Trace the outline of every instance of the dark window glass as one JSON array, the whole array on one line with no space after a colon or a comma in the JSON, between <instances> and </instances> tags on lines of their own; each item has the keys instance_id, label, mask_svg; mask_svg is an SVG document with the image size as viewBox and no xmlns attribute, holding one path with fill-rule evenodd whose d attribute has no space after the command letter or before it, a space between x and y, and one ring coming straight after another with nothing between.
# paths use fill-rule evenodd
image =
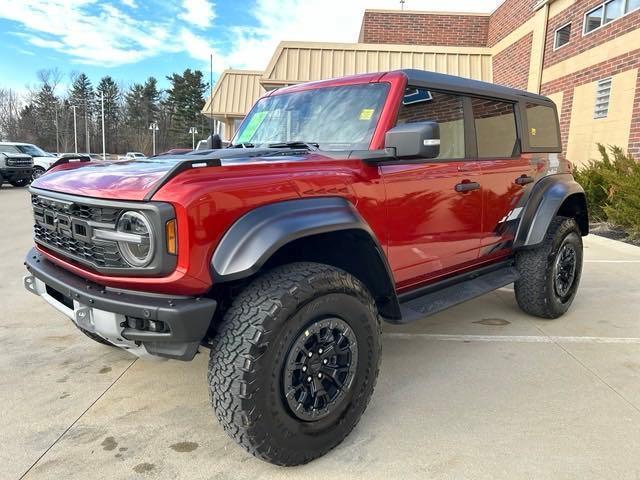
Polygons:
<instances>
[{"instance_id":1,"label":"dark window glass","mask_svg":"<svg viewBox=\"0 0 640 480\"><path fill-rule=\"evenodd\" d=\"M604 22L605 24L610 22L620 17L624 14L625 0L613 0L605 5L605 9Z\"/></svg>"},{"instance_id":2,"label":"dark window glass","mask_svg":"<svg viewBox=\"0 0 640 480\"><path fill-rule=\"evenodd\" d=\"M430 91L426 89L409 87L405 92L405 96L398 115L398 124L412 123L430 121L437 122L440 130L440 153L437 159L460 159L465 157L464 112L462 96Z\"/></svg>"},{"instance_id":3,"label":"dark window glass","mask_svg":"<svg viewBox=\"0 0 640 480\"><path fill-rule=\"evenodd\" d=\"M600 7L586 14L585 19L585 24L584 29L585 33L591 32L596 29L602 25L602 20L604 7L600 5Z\"/></svg>"},{"instance_id":4,"label":"dark window glass","mask_svg":"<svg viewBox=\"0 0 640 480\"><path fill-rule=\"evenodd\" d=\"M504 158L514 156L517 152L517 138L515 117L513 104L494 100L474 98L472 102L474 119L477 139L478 154L479 158Z\"/></svg>"},{"instance_id":5,"label":"dark window glass","mask_svg":"<svg viewBox=\"0 0 640 480\"><path fill-rule=\"evenodd\" d=\"M544 148L555 149L559 147L559 138L555 110L550 107L526 103L526 113L528 129L529 146L536 148Z\"/></svg>"},{"instance_id":6,"label":"dark window glass","mask_svg":"<svg viewBox=\"0 0 640 480\"><path fill-rule=\"evenodd\" d=\"M568 43L570 39L571 29L571 23L561 28L556 31L555 42L554 48L558 48Z\"/></svg>"}]
</instances>

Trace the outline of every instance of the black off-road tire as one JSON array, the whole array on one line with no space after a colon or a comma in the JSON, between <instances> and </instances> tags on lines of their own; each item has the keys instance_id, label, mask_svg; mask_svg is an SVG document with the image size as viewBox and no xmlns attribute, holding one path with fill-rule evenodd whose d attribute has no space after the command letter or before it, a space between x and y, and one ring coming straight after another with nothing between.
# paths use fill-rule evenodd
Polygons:
<instances>
[{"instance_id":1,"label":"black off-road tire","mask_svg":"<svg viewBox=\"0 0 640 480\"><path fill-rule=\"evenodd\" d=\"M23 187L27 186L30 183L31 179L29 178L23 178L25 179L16 180L12 180L9 182L12 186L20 188Z\"/></svg>"},{"instance_id":2,"label":"black off-road tire","mask_svg":"<svg viewBox=\"0 0 640 480\"><path fill-rule=\"evenodd\" d=\"M515 283L515 294L518 305L526 313L546 319L554 319L560 317L568 310L574 299L580 282L583 260L583 249L581 232L574 218L559 216L554 218L549 227L543 242L537 248L519 251L516 256L516 266L521 277ZM554 267L558 254L565 244L569 244L575 252L576 256L575 274L572 285L564 295L559 295L554 282Z\"/></svg>"},{"instance_id":3,"label":"black off-road tire","mask_svg":"<svg viewBox=\"0 0 640 480\"><path fill-rule=\"evenodd\" d=\"M381 322L374 300L361 282L346 272L330 266L313 263L294 263L278 267L258 277L242 291L225 314L217 330L210 354L208 374L212 406L225 431L239 444L256 457L277 465L290 466L303 464L323 455L339 444L352 431L365 410L373 392L378 375L381 356ZM357 341L357 364L351 385L332 413L316 421L304 421L294 415L283 394L284 367L295 340L320 318L338 317L348 324Z\"/></svg>"},{"instance_id":4,"label":"black off-road tire","mask_svg":"<svg viewBox=\"0 0 640 480\"><path fill-rule=\"evenodd\" d=\"M78 329L88 337L98 343L108 346L115 347L113 344L99 335L95 334L84 329L79 327L77 327Z\"/></svg>"}]
</instances>

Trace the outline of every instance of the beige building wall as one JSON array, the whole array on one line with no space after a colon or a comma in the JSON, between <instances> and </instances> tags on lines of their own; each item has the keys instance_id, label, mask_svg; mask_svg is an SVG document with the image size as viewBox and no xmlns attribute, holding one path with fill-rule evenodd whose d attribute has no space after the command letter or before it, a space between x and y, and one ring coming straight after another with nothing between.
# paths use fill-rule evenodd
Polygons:
<instances>
[{"instance_id":1,"label":"beige building wall","mask_svg":"<svg viewBox=\"0 0 640 480\"><path fill-rule=\"evenodd\" d=\"M600 119L594 119L594 104L596 96L597 82L588 83L575 88L567 149L567 158L576 163L581 163L600 158L596 144L592 143L594 138L604 145L628 146L638 69L633 69L613 76L608 116Z\"/></svg>"}]
</instances>

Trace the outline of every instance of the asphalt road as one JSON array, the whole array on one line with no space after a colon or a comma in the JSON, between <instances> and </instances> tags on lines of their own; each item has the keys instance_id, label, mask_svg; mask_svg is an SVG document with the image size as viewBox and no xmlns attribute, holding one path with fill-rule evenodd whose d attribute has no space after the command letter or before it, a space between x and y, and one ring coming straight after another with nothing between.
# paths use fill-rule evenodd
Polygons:
<instances>
[{"instance_id":1,"label":"asphalt road","mask_svg":"<svg viewBox=\"0 0 640 480\"><path fill-rule=\"evenodd\" d=\"M544 479L640 479L640 248L593 236L586 239L584 276L579 294L569 315L551 322L528 317L519 311L509 287L406 327L385 328L382 370L374 397L360 424L343 444L325 457L305 466L287 469L271 466L246 454L231 441L217 423L209 404L205 378L207 350L190 363L137 360L123 351L99 345L80 334L68 320L22 288L23 256L31 244L31 217L27 190L4 187L0 190L0 404L0 479L118 479L122 478L255 479L429 478Z\"/></svg>"}]
</instances>

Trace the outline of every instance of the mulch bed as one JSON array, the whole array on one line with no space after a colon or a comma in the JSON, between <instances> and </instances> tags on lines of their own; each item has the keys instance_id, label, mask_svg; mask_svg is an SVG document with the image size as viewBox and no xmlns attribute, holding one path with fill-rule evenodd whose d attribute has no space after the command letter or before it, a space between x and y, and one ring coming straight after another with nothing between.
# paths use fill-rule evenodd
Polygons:
<instances>
[{"instance_id":1,"label":"mulch bed","mask_svg":"<svg viewBox=\"0 0 640 480\"><path fill-rule=\"evenodd\" d=\"M607 238L624 242L636 246L640 246L640 239L632 239L624 229L607 223L602 222L600 223L590 223L590 233Z\"/></svg>"}]
</instances>

